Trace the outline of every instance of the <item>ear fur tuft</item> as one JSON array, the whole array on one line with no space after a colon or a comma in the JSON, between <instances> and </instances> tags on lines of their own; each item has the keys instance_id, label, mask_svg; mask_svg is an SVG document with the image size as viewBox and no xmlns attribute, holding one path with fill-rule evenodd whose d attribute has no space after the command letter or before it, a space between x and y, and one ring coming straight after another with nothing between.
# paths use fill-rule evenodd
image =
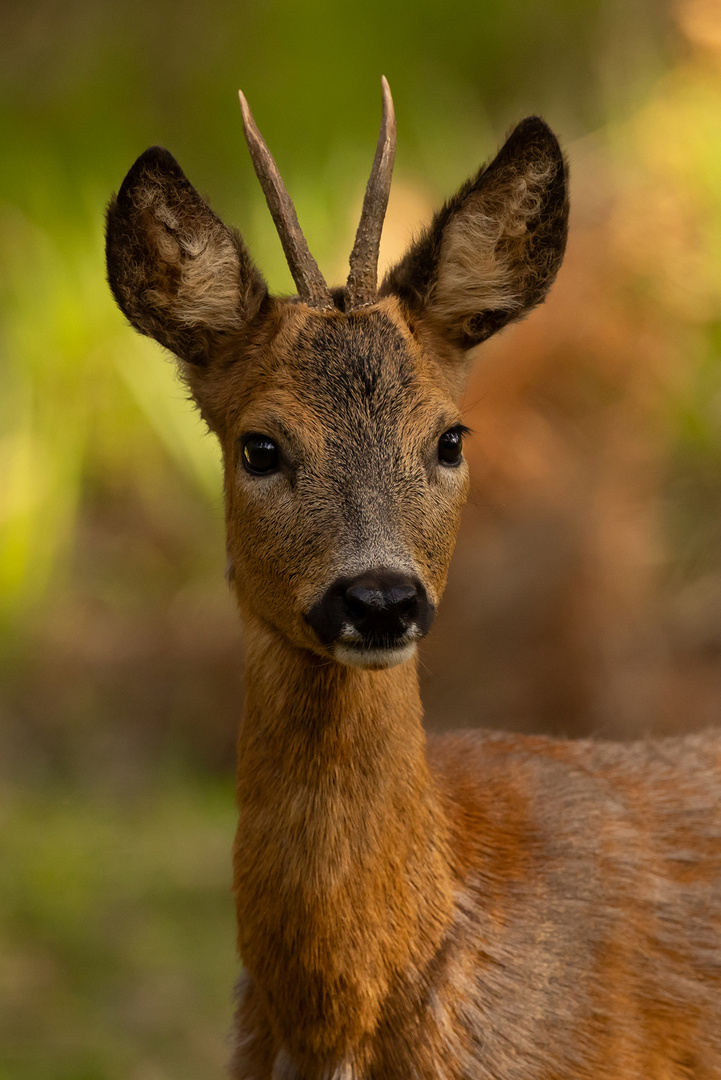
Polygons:
<instances>
[{"instance_id":1,"label":"ear fur tuft","mask_svg":"<svg viewBox=\"0 0 721 1080\"><path fill-rule=\"evenodd\" d=\"M567 169L556 137L539 117L529 117L516 127L494 160L464 185L434 218L429 228L411 246L402 261L387 274L381 293L396 293L411 310L428 318L452 343L466 349L478 344L509 322L523 317L544 298L556 275L565 251L568 218Z\"/></svg>"},{"instance_id":2,"label":"ear fur tuft","mask_svg":"<svg viewBox=\"0 0 721 1080\"><path fill-rule=\"evenodd\" d=\"M106 250L108 280L119 307L138 331L156 339L181 359L194 364L206 364L214 347L225 337L239 331L256 315L268 292L262 277L255 267L239 235L228 229L193 188L173 156L161 147L151 147L135 162L107 211Z\"/></svg>"}]
</instances>

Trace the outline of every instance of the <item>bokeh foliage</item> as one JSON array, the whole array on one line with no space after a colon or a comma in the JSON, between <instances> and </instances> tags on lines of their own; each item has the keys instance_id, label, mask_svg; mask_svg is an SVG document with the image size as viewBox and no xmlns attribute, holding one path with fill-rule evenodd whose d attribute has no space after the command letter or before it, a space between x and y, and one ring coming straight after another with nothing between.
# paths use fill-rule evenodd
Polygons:
<instances>
[{"instance_id":1,"label":"bokeh foliage","mask_svg":"<svg viewBox=\"0 0 721 1080\"><path fill-rule=\"evenodd\" d=\"M177 1080L221 1074L226 1054L223 1027L229 1021L231 988L238 971L232 948L234 929L229 894L228 836L234 821L231 785L198 781L189 775L165 783L122 807L100 799L78 801L56 787L41 793L5 792L0 807L0 902L3 916L0 931L0 1077L4 1080L142 1080L170 1076Z\"/></svg>"}]
</instances>

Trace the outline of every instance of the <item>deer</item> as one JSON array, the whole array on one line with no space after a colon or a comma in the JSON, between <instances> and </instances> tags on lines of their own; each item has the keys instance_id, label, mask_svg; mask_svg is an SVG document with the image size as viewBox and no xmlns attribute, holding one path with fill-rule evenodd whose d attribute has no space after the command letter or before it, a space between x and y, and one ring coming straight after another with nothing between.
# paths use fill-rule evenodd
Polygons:
<instances>
[{"instance_id":1,"label":"deer","mask_svg":"<svg viewBox=\"0 0 721 1080\"><path fill-rule=\"evenodd\" d=\"M107 210L107 274L114 298L132 326L174 354L192 397L222 450L228 571L244 628L247 687L236 762L239 823L233 854L233 886L241 966L231 1074L234 1080L705 1080L721 1077L721 733L620 744L473 730L438 736L424 734L417 668L419 642L428 632L442 594L469 483L459 399L478 345L543 302L562 263L568 228L568 168L555 134L535 115L516 125L495 157L452 196L377 286L378 252L395 155L396 125L390 89L383 78L381 130L344 287L329 288L309 248L273 157L240 93L245 139L298 292L293 297L272 296L239 234L220 221L166 149L154 146L137 159Z\"/></svg>"}]
</instances>

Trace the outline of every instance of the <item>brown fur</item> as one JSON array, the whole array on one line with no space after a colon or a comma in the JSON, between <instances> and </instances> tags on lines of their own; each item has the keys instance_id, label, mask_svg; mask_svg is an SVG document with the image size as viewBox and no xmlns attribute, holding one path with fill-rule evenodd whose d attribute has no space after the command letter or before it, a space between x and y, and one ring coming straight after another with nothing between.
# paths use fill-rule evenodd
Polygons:
<instances>
[{"instance_id":1,"label":"brown fur","mask_svg":"<svg viewBox=\"0 0 721 1080\"><path fill-rule=\"evenodd\" d=\"M459 422L456 399L469 363L465 350L541 301L564 254L567 209L565 167L555 139L540 120L521 123L492 163L459 191L386 279L381 302L359 312L318 311L296 301L270 299L241 242L214 217L165 151L150 151L134 165L108 215L108 267L113 292L133 324L179 354L191 390L223 450L229 571L247 632L247 699L238 747L239 826L233 855L239 945L243 964L232 1075L239 1080L673 1080L721 1077L721 739L718 735L629 747L470 732L425 743L415 664L348 666L317 635L307 616L333 583L378 568L419 579L433 608L442 594L468 480L465 462L448 469L439 461L438 439ZM282 449L281 465L267 475L251 475L243 465L243 440L260 432Z\"/></svg>"}]
</instances>

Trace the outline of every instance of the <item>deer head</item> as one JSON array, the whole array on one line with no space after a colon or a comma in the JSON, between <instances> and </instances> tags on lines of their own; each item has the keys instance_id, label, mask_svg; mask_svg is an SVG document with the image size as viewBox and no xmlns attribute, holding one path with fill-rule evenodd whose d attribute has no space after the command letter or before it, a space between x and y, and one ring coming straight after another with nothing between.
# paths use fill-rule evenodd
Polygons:
<instances>
[{"instance_id":1,"label":"deer head","mask_svg":"<svg viewBox=\"0 0 721 1080\"><path fill-rule=\"evenodd\" d=\"M222 444L229 572L244 618L261 621L297 646L345 664L384 668L407 660L429 628L445 582L469 477L462 452L464 430L457 402L469 365L469 350L543 301L563 258L567 227L566 169L557 140L543 121L531 116L515 128L494 160L460 188L376 289L378 248L396 145L392 101L384 79L381 133L345 288L329 290L310 252L277 169L241 94L245 135L299 293L294 297L271 297L240 236L218 219L165 149L152 147L137 160L107 211L107 275L117 302L134 327L173 352L203 416Z\"/></svg>"}]
</instances>

